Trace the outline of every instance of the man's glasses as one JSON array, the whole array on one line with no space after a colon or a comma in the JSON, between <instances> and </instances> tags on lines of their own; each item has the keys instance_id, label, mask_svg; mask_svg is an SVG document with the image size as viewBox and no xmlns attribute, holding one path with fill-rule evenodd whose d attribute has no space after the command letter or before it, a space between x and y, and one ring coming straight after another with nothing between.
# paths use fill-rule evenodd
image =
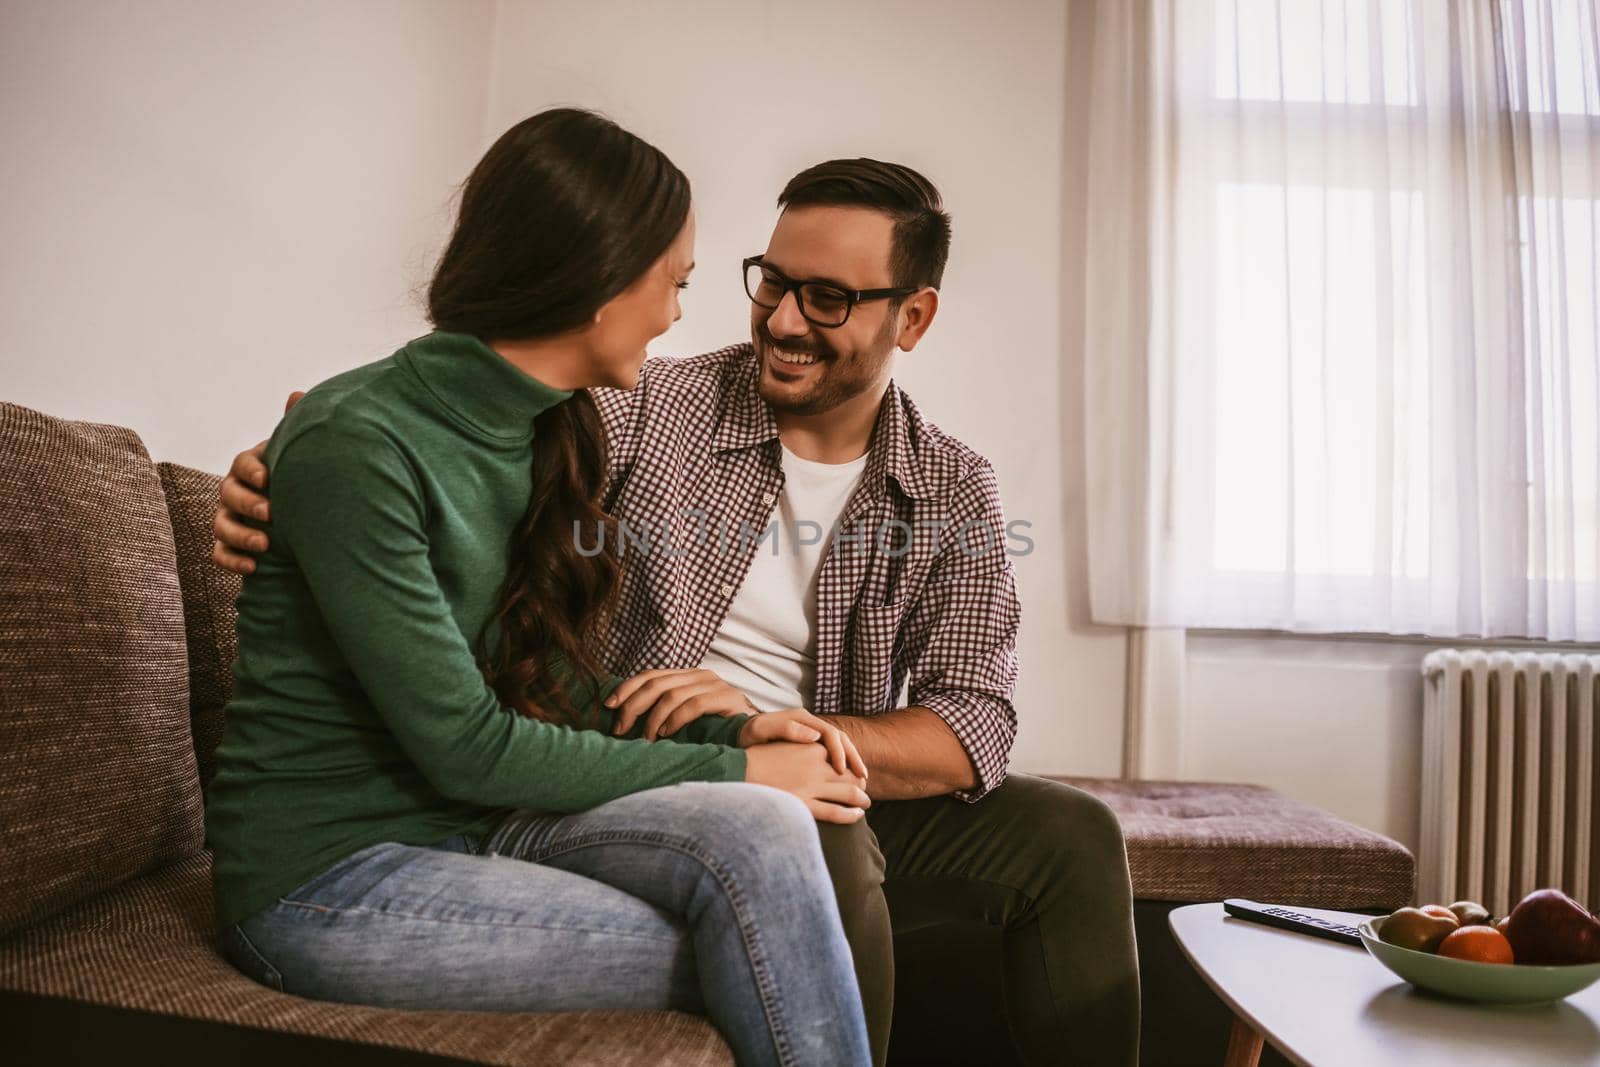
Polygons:
<instances>
[{"instance_id":1,"label":"man's glasses","mask_svg":"<svg viewBox=\"0 0 1600 1067\"><path fill-rule=\"evenodd\" d=\"M851 290L820 282L794 280L762 262L762 256L752 256L743 261L745 288L750 299L758 306L775 310L789 291L795 292L798 310L807 321L818 327L835 328L846 322L854 305L860 302L906 296L918 292L921 287L916 286L858 290Z\"/></svg>"}]
</instances>

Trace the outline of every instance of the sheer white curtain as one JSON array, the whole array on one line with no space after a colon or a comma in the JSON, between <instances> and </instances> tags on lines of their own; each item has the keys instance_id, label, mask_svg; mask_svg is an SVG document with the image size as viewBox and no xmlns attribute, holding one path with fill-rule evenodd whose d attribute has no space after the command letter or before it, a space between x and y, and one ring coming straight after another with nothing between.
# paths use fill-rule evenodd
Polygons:
<instances>
[{"instance_id":1,"label":"sheer white curtain","mask_svg":"<svg viewBox=\"0 0 1600 1067\"><path fill-rule=\"evenodd\" d=\"M1086 409L1092 610L1099 621L1133 625L1600 640L1600 13L1595 0L1102 0L1096 5L1090 127Z\"/></svg>"}]
</instances>

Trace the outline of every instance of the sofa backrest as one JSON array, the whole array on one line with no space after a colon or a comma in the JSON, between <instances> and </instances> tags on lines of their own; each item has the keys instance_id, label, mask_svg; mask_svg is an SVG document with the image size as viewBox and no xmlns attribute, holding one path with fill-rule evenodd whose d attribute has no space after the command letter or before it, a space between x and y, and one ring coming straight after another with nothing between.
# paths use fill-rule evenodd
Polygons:
<instances>
[{"instance_id":1,"label":"sofa backrest","mask_svg":"<svg viewBox=\"0 0 1600 1067\"><path fill-rule=\"evenodd\" d=\"M212 520L218 499L219 476L171 463L158 464L174 536L187 636L190 708L194 746L202 788L208 786L215 772L215 752L222 735L225 706L232 692L232 664L237 651L235 602L243 579L211 563Z\"/></svg>"},{"instance_id":2,"label":"sofa backrest","mask_svg":"<svg viewBox=\"0 0 1600 1067\"><path fill-rule=\"evenodd\" d=\"M190 730L185 629L174 542L159 476L138 436L125 428L62 420L0 401L0 936L200 849L204 838L201 794Z\"/></svg>"}]
</instances>

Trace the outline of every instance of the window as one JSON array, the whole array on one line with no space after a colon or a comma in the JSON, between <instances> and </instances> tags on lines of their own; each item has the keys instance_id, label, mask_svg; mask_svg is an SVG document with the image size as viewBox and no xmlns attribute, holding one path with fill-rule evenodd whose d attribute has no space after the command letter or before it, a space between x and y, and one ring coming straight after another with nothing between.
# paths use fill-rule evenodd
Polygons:
<instances>
[{"instance_id":1,"label":"window","mask_svg":"<svg viewBox=\"0 0 1600 1067\"><path fill-rule=\"evenodd\" d=\"M1120 351L1142 350L1150 386L1124 409L1149 422L1143 558L1125 558L1144 586L1099 618L1148 625L1600 640L1600 18L1591 0L1171 0L1151 5L1145 50L1151 68L1130 74L1155 101L1141 160L1149 169L1145 203L1132 205L1150 234L1148 332L1120 334ZM1114 121L1109 94L1091 107L1094 122Z\"/></svg>"}]
</instances>

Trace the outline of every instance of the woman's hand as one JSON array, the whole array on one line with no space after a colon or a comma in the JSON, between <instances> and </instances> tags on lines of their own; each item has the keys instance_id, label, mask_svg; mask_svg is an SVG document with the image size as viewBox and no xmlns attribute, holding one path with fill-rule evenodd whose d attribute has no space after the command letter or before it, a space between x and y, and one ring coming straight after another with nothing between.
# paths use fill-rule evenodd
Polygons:
<instances>
[{"instance_id":1,"label":"woman's hand","mask_svg":"<svg viewBox=\"0 0 1600 1067\"><path fill-rule=\"evenodd\" d=\"M745 780L777 788L801 798L818 821L848 824L860 821L872 803L864 788L865 780L848 773L841 774L829 763L827 751L821 745L772 742L754 745L746 750L747 764Z\"/></svg>"},{"instance_id":2,"label":"woman's hand","mask_svg":"<svg viewBox=\"0 0 1600 1067\"><path fill-rule=\"evenodd\" d=\"M848 773L865 781L868 770L853 741L843 730L803 708L762 713L749 720L740 731L738 747L747 748L760 744L775 742L820 743L826 748L831 765L839 774Z\"/></svg>"},{"instance_id":3,"label":"woman's hand","mask_svg":"<svg viewBox=\"0 0 1600 1067\"><path fill-rule=\"evenodd\" d=\"M758 711L740 691L709 670L677 670L655 669L639 673L623 681L604 703L619 712L613 733L619 736L627 734L641 716L646 716L643 737L651 741L670 735L691 721L707 714L725 716Z\"/></svg>"}]
</instances>

